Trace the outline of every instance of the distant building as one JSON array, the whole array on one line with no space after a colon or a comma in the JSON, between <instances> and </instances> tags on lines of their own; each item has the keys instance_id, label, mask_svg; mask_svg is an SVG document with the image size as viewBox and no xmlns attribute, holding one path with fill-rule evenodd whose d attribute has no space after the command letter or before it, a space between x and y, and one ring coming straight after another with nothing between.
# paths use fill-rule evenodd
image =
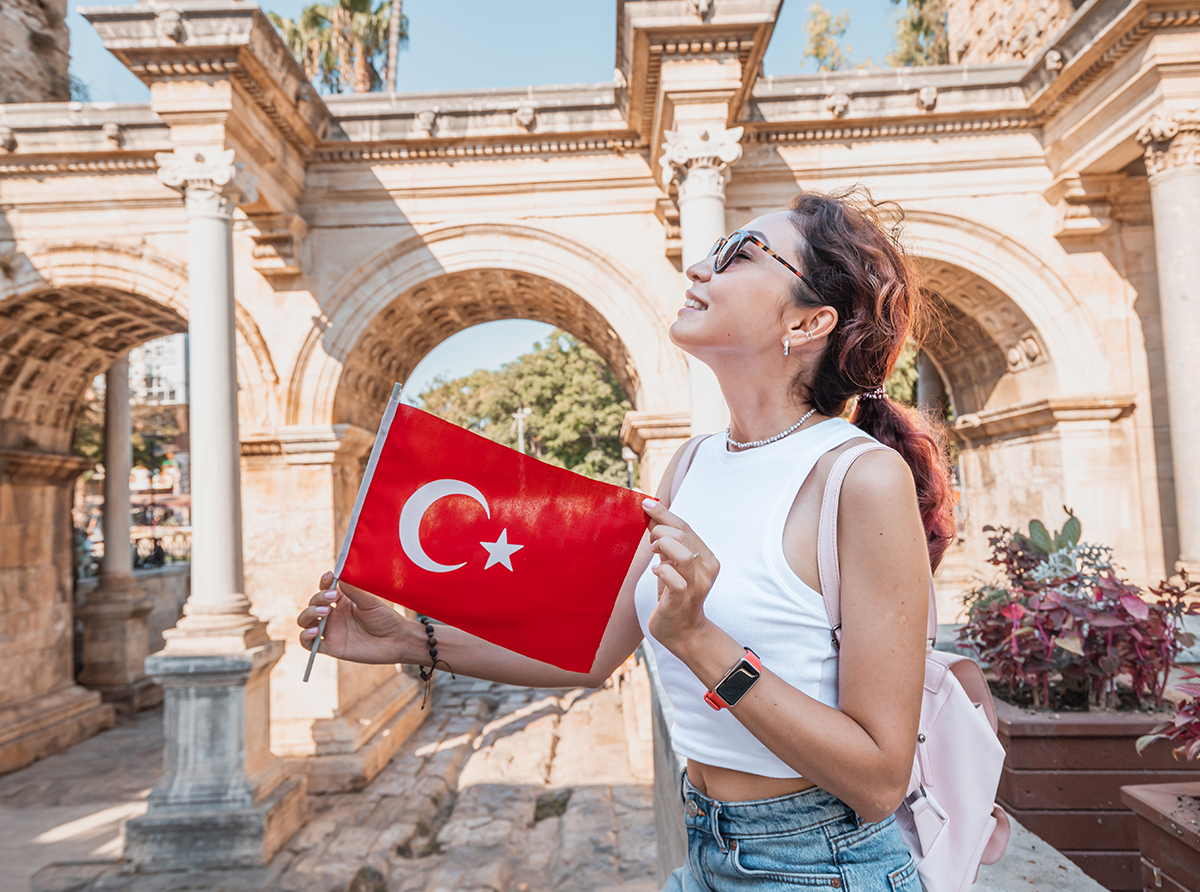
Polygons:
<instances>
[{"instance_id":1,"label":"distant building","mask_svg":"<svg viewBox=\"0 0 1200 892\"><path fill-rule=\"evenodd\" d=\"M135 404L154 403L166 405L186 404L188 400L187 355L187 333L179 333L152 340L130 350L129 373L131 399Z\"/></svg>"}]
</instances>

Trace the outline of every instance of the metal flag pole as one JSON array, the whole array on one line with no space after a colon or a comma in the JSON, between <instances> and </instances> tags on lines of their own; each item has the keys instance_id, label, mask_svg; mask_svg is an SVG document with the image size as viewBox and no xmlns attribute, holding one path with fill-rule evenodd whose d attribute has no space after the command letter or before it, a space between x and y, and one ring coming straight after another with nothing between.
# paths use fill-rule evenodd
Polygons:
<instances>
[{"instance_id":1,"label":"metal flag pole","mask_svg":"<svg viewBox=\"0 0 1200 892\"><path fill-rule=\"evenodd\" d=\"M358 519L376 467L382 447L386 440L398 405L403 388L401 384L395 383L377 433L358 493L348 526L334 570L333 589L337 588L356 528ZM330 613L319 620L317 635L310 647L310 654L302 681L307 683L322 639ZM336 609L336 605L331 605L331 609Z\"/></svg>"}]
</instances>

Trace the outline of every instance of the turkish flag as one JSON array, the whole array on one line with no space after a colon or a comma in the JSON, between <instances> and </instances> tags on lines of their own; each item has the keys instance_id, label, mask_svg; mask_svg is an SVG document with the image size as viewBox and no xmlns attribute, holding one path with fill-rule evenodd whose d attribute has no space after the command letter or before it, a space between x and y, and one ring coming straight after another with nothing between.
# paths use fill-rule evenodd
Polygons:
<instances>
[{"instance_id":1,"label":"turkish flag","mask_svg":"<svg viewBox=\"0 0 1200 892\"><path fill-rule=\"evenodd\" d=\"M339 579L521 654L571 671L590 672L618 593L645 528L642 493L600 482L544 463L399 402L397 387L386 409L359 492L335 572Z\"/></svg>"}]
</instances>

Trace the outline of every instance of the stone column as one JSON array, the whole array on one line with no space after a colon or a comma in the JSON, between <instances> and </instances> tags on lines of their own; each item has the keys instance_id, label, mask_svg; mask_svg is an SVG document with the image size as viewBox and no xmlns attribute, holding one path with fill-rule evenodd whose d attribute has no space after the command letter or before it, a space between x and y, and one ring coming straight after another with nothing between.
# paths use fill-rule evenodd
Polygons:
<instances>
[{"instance_id":1,"label":"stone column","mask_svg":"<svg viewBox=\"0 0 1200 892\"><path fill-rule=\"evenodd\" d=\"M232 250L232 214L237 203L256 201L256 182L227 150L207 153L177 151L157 155L160 181L183 193L187 213L189 253L189 348L192 478L192 588L179 625L165 633L166 647L146 660L147 672L164 687L166 701L164 775L150 795L147 814L126 823L126 854L141 871L248 867L266 863L304 822L306 797L303 779L283 777L282 763L269 751L270 671L283 654L283 642L268 639L265 624L252 614L243 587Z\"/></svg>"},{"instance_id":2,"label":"stone column","mask_svg":"<svg viewBox=\"0 0 1200 892\"><path fill-rule=\"evenodd\" d=\"M75 614L83 621L83 668L78 681L84 685L100 692L103 698L125 711L136 711L162 702L162 690L145 675L145 661L149 650L146 618L154 605L134 578L130 545L129 478L132 462L132 448L128 354L121 354L106 373L104 455L105 474L103 527L105 548L99 584Z\"/></svg>"},{"instance_id":3,"label":"stone column","mask_svg":"<svg viewBox=\"0 0 1200 892\"><path fill-rule=\"evenodd\" d=\"M944 420L949 406L949 399L944 381L933 360L922 350L918 355L917 365L916 400L919 408L938 420Z\"/></svg>"},{"instance_id":4,"label":"stone column","mask_svg":"<svg viewBox=\"0 0 1200 892\"><path fill-rule=\"evenodd\" d=\"M698 132L666 131L663 156L660 160L666 180L677 182L682 246L682 262L685 268L705 258L715 242L727 233L725 217L725 184L728 178L728 167L742 156L740 141L744 128L703 130ZM724 429L729 421L729 414L714 373L703 362L688 356L691 381L691 435L715 432Z\"/></svg>"},{"instance_id":5,"label":"stone column","mask_svg":"<svg viewBox=\"0 0 1200 892\"><path fill-rule=\"evenodd\" d=\"M1144 149L1149 178L1155 237L1159 298L1180 552L1175 569L1186 569L1194 578L1200 576L1200 476L1194 470L1200 466L1200 364L1197 360L1197 344L1200 339L1200 230L1196 229L1200 214L1200 110L1157 113L1137 136Z\"/></svg>"},{"instance_id":6,"label":"stone column","mask_svg":"<svg viewBox=\"0 0 1200 892\"><path fill-rule=\"evenodd\" d=\"M623 445L629 447L638 455L640 474L638 486L642 491L651 494L655 494L668 465L675 452L688 439L692 424L690 416L686 413L668 413L640 412L631 410L625 413L619 436Z\"/></svg>"}]
</instances>

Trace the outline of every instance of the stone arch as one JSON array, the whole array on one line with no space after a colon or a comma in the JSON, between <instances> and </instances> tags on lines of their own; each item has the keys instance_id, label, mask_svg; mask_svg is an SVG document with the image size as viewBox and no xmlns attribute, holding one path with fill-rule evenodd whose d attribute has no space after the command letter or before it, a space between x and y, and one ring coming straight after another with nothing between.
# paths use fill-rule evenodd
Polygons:
<instances>
[{"instance_id":1,"label":"stone arch","mask_svg":"<svg viewBox=\"0 0 1200 892\"><path fill-rule=\"evenodd\" d=\"M563 327L584 340L606 360L638 409L663 411L688 405L687 364L665 334L670 322L615 259L554 232L511 224L479 223L447 227L405 239L366 264L341 285L323 305L323 314L306 340L288 395L287 418L290 425L350 422L373 430L393 380L402 380L438 342L471 325L502 318L536 318Z\"/></svg>"},{"instance_id":2,"label":"stone arch","mask_svg":"<svg viewBox=\"0 0 1200 892\"><path fill-rule=\"evenodd\" d=\"M1045 260L1010 237L972 220L938 212L918 210L906 214L905 230L940 312L944 330L934 336L927 348L946 377L959 416L1046 396L1092 394L1109 388L1109 369L1103 361L1103 346L1093 318L1084 305Z\"/></svg>"},{"instance_id":3,"label":"stone arch","mask_svg":"<svg viewBox=\"0 0 1200 892\"><path fill-rule=\"evenodd\" d=\"M48 448L68 450L74 414L90 376L106 369L116 355L145 340L187 330L187 276L184 264L140 244L62 243L35 248L20 256L11 276L0 281L0 316L9 322L0 344L0 419L9 419L16 400L27 415L36 404L44 417L51 416L51 428L41 432ZM243 433L273 427L277 375L267 344L250 312L236 303L237 359L240 388L239 415ZM43 399L15 395L11 385L19 380L18 390L33 391L33 379L43 379L47 360L35 357L38 351L69 362L65 375L49 377ZM53 423L54 416L67 426L66 438ZM20 345L35 342L31 356L25 356Z\"/></svg>"}]
</instances>

